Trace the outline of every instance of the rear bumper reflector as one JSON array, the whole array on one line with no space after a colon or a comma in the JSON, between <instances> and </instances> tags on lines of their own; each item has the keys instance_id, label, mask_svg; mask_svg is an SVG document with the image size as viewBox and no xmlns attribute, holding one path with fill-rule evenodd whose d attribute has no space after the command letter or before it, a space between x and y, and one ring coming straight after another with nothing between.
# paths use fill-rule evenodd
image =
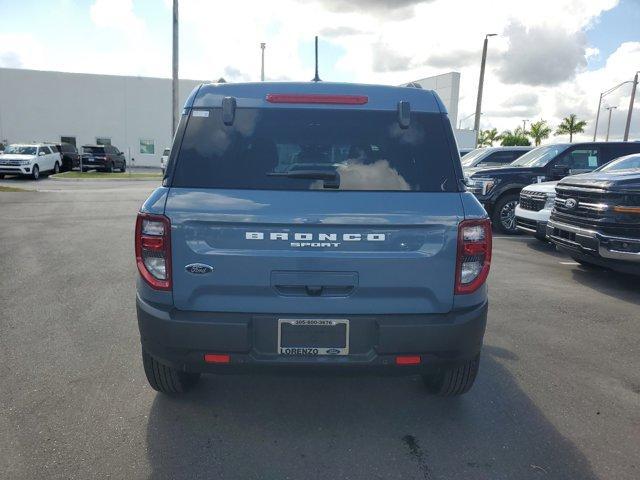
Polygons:
<instances>
[{"instance_id":1,"label":"rear bumper reflector","mask_svg":"<svg viewBox=\"0 0 640 480\"><path fill-rule=\"evenodd\" d=\"M230 355L228 354L205 354L204 357L205 362L207 363L222 364L226 364L230 363Z\"/></svg>"},{"instance_id":2,"label":"rear bumper reflector","mask_svg":"<svg viewBox=\"0 0 640 480\"><path fill-rule=\"evenodd\" d=\"M396 356L395 361L396 365L402 366L405 365L419 365L421 362L421 357L418 355L405 355L401 356Z\"/></svg>"}]
</instances>

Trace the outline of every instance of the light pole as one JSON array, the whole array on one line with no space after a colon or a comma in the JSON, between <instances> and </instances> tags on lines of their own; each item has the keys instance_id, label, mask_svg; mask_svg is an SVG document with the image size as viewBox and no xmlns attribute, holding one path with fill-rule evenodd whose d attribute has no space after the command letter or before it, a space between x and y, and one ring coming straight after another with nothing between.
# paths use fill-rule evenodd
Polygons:
<instances>
[{"instance_id":1,"label":"light pole","mask_svg":"<svg viewBox=\"0 0 640 480\"><path fill-rule=\"evenodd\" d=\"M635 97L636 89L638 82L638 75L640 72L636 72L634 77L629 106L627 116L623 141L628 141L630 126Z\"/></svg>"},{"instance_id":2,"label":"light pole","mask_svg":"<svg viewBox=\"0 0 640 480\"><path fill-rule=\"evenodd\" d=\"M480 74L479 82L475 115L474 128L476 132L476 145L477 143L477 137L479 132L482 98L484 77L485 71L487 53L488 43L488 38L498 34L487 34L484 39L482 56Z\"/></svg>"},{"instance_id":3,"label":"light pole","mask_svg":"<svg viewBox=\"0 0 640 480\"><path fill-rule=\"evenodd\" d=\"M625 81L605 91L600 93L600 97L599 102L596 118L596 122L595 123L593 141L595 142L596 141L597 131L599 120L599 116L601 108L602 100L604 97L618 88L628 83L630 83L633 81Z\"/></svg>"},{"instance_id":4,"label":"light pole","mask_svg":"<svg viewBox=\"0 0 640 480\"><path fill-rule=\"evenodd\" d=\"M610 107L605 107L606 110L608 110L608 120L606 138L606 142L610 141L609 140L610 127L612 110L618 108L615 106L608 106Z\"/></svg>"},{"instance_id":5,"label":"light pole","mask_svg":"<svg viewBox=\"0 0 640 480\"><path fill-rule=\"evenodd\" d=\"M179 38L178 33L178 0L173 0L173 26L172 61L172 128L171 132L173 137L176 131L178 123L178 69L179 63L178 56L179 52L178 43Z\"/></svg>"},{"instance_id":6,"label":"light pole","mask_svg":"<svg viewBox=\"0 0 640 480\"><path fill-rule=\"evenodd\" d=\"M265 80L265 72L264 67L265 51L266 43L262 42L261 44L260 42L261 52L261 81L264 82Z\"/></svg>"},{"instance_id":7,"label":"light pole","mask_svg":"<svg viewBox=\"0 0 640 480\"><path fill-rule=\"evenodd\" d=\"M523 124L523 135L525 134L526 130L526 123L529 122L528 120L524 119L522 120Z\"/></svg>"}]
</instances>

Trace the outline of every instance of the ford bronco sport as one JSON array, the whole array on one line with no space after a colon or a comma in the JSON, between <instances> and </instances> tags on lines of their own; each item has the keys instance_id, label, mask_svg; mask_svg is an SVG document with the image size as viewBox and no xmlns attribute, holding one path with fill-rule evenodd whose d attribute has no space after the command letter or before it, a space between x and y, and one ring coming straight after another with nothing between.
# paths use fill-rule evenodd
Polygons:
<instances>
[{"instance_id":1,"label":"ford bronco sport","mask_svg":"<svg viewBox=\"0 0 640 480\"><path fill-rule=\"evenodd\" d=\"M144 367L150 386L163 393L180 393L192 387L202 373L303 369L310 370L367 371L422 375L429 392L444 396L466 393L476 378L487 315L487 279L491 257L491 228L485 211L472 194L465 191L459 155L445 107L435 93L415 88L329 83L204 84L194 90L187 100L171 151L162 185L144 202L136 221L135 246L138 270L137 309Z\"/></svg>"}]
</instances>

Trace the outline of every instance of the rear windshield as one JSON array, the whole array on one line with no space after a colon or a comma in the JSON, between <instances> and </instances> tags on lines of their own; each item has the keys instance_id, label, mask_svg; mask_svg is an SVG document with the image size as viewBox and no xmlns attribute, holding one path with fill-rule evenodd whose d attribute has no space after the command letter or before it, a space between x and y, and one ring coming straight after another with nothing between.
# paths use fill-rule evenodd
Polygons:
<instances>
[{"instance_id":1,"label":"rear windshield","mask_svg":"<svg viewBox=\"0 0 640 480\"><path fill-rule=\"evenodd\" d=\"M233 126L227 126L222 121L220 108L193 111L186 127L172 181L173 187L240 189L302 190L332 190L457 191L452 156L444 133L443 118L440 114L412 113L409 129L400 129L396 112L316 109L237 109Z\"/></svg>"},{"instance_id":2,"label":"rear windshield","mask_svg":"<svg viewBox=\"0 0 640 480\"><path fill-rule=\"evenodd\" d=\"M104 154L105 152L105 148L103 147L97 147L83 146L82 149L83 153L90 154Z\"/></svg>"}]
</instances>

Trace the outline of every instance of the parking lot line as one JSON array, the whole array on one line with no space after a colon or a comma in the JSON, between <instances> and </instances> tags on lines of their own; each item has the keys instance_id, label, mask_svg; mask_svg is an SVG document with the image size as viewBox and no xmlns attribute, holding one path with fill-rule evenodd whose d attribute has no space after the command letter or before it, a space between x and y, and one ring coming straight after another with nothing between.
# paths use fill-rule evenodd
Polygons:
<instances>
[{"instance_id":1,"label":"parking lot line","mask_svg":"<svg viewBox=\"0 0 640 480\"><path fill-rule=\"evenodd\" d=\"M576 266L580 265L579 264L578 262L566 261L560 261L559 263L563 265Z\"/></svg>"}]
</instances>

